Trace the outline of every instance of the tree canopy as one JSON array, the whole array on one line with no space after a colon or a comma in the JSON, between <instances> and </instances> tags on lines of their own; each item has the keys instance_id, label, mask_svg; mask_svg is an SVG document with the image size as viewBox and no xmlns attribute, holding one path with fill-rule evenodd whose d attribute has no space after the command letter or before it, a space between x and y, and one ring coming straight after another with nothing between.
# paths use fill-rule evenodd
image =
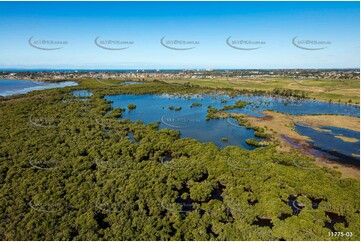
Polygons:
<instances>
[{"instance_id":1,"label":"tree canopy","mask_svg":"<svg viewBox=\"0 0 361 242\"><path fill-rule=\"evenodd\" d=\"M195 86L167 86L157 81L151 84L118 88L91 85L82 81L95 94L84 101L70 95L74 87L35 92L22 96L2 99L0 103L0 217L0 239L5 240L359 240L359 181L341 178L340 174L332 170L315 166L312 159L296 152L280 153L272 146L259 148L252 151L233 146L220 149L212 143L202 143L194 139L180 138L179 131L158 128L158 124L144 124L121 118L123 110L117 109L111 110L110 103L103 99L104 95L114 93L190 93L199 91ZM331 231L352 232L352 237L329 237ZM260 136L264 133L258 130Z\"/></svg>"}]
</instances>

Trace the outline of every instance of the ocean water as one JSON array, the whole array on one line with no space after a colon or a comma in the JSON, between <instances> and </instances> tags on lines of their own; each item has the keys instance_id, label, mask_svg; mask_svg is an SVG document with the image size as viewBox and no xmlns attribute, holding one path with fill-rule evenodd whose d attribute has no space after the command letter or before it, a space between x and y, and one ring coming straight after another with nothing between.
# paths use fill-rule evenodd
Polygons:
<instances>
[{"instance_id":1,"label":"ocean water","mask_svg":"<svg viewBox=\"0 0 361 242\"><path fill-rule=\"evenodd\" d=\"M56 83L46 82L37 82L29 80L18 80L0 79L0 96L7 97L5 96L10 96L18 94L24 94L28 93L32 91L49 89L56 88L60 88L70 86L75 86L79 85L76 82L68 81Z\"/></svg>"}]
</instances>

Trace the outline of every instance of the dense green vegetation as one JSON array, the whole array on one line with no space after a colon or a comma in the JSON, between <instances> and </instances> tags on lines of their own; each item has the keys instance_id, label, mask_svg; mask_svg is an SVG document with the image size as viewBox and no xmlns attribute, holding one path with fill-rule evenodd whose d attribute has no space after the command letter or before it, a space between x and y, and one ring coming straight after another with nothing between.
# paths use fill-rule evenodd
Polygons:
<instances>
[{"instance_id":1,"label":"dense green vegetation","mask_svg":"<svg viewBox=\"0 0 361 242\"><path fill-rule=\"evenodd\" d=\"M183 108L181 106L177 107L171 106L168 107L169 110L179 111Z\"/></svg>"},{"instance_id":2,"label":"dense green vegetation","mask_svg":"<svg viewBox=\"0 0 361 242\"><path fill-rule=\"evenodd\" d=\"M306 91L295 90L280 88L275 88L272 92L273 94L278 95L284 96L286 97L290 97L303 98L301 99L308 97Z\"/></svg>"},{"instance_id":3,"label":"dense green vegetation","mask_svg":"<svg viewBox=\"0 0 361 242\"><path fill-rule=\"evenodd\" d=\"M136 105L134 104L128 104L128 110L131 110L136 109Z\"/></svg>"},{"instance_id":4,"label":"dense green vegetation","mask_svg":"<svg viewBox=\"0 0 361 242\"><path fill-rule=\"evenodd\" d=\"M164 93L185 94L213 92L190 85L169 85L159 82L133 86L111 87L89 80L83 80L80 87L37 91L24 96L0 99L0 239L5 240L282 240L359 240L359 182L351 179L341 179L339 173L325 168L321 169L312 164L312 159L296 152L279 154L273 146L248 151L233 145L221 150L212 143L202 143L192 139L181 139L178 131L166 129L158 130L158 124L147 125L120 118L124 109L111 109L110 103L102 99L104 95L120 93L142 94L147 93L159 94ZM86 101L71 96L71 90L87 88L95 94ZM352 232L352 237L329 237L331 231ZM255 128L259 135L264 132L259 128ZM293 210L290 204L295 204L297 209Z\"/></svg>"},{"instance_id":5,"label":"dense green vegetation","mask_svg":"<svg viewBox=\"0 0 361 242\"><path fill-rule=\"evenodd\" d=\"M193 107L197 107L202 106L202 104L198 102L193 102L195 103L192 103L190 107L193 108Z\"/></svg>"},{"instance_id":6,"label":"dense green vegetation","mask_svg":"<svg viewBox=\"0 0 361 242\"><path fill-rule=\"evenodd\" d=\"M246 142L247 144L253 146L258 147L267 146L262 143L263 142L258 141L254 138L250 138L246 140Z\"/></svg>"},{"instance_id":7,"label":"dense green vegetation","mask_svg":"<svg viewBox=\"0 0 361 242\"><path fill-rule=\"evenodd\" d=\"M240 100L236 101L235 105L231 105L225 106L222 108L222 112L223 111L229 110L242 108L246 107L246 105L250 104L250 102L238 101Z\"/></svg>"}]
</instances>

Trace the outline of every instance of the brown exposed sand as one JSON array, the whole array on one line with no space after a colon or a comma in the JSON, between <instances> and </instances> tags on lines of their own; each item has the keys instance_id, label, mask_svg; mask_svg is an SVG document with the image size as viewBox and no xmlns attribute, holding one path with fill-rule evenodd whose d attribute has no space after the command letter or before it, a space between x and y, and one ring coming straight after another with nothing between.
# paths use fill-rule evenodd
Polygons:
<instances>
[{"instance_id":1,"label":"brown exposed sand","mask_svg":"<svg viewBox=\"0 0 361 242\"><path fill-rule=\"evenodd\" d=\"M335 137L340 139L344 141L345 142L357 142L358 140L359 139L347 137L340 135L336 136Z\"/></svg>"},{"instance_id":2,"label":"brown exposed sand","mask_svg":"<svg viewBox=\"0 0 361 242\"><path fill-rule=\"evenodd\" d=\"M341 116L333 115L316 115L300 116L288 115L271 111L265 111L261 113L265 115L265 116L261 118L248 115L244 115L244 118L256 126L263 127L267 127L266 132L272 134L280 141L279 150L285 152L290 151L295 145L306 154L310 154L308 151L310 148L307 142L311 140L309 137L301 135L295 131L294 122L310 126L317 130L324 132L328 132L330 130L319 128L323 126L331 126L348 129L360 132L360 119L356 117ZM344 178L352 178L360 180L360 172L357 168L338 163L322 158L316 158L316 164L320 166L335 169L340 172ZM356 142L357 140L347 137L341 136L343 137L337 137L347 142Z\"/></svg>"},{"instance_id":3,"label":"brown exposed sand","mask_svg":"<svg viewBox=\"0 0 361 242\"><path fill-rule=\"evenodd\" d=\"M292 119L297 122L308 125L313 126L331 126L348 129L360 132L360 118L354 117L345 116L333 115L308 115L306 116L293 116Z\"/></svg>"},{"instance_id":4,"label":"brown exposed sand","mask_svg":"<svg viewBox=\"0 0 361 242\"><path fill-rule=\"evenodd\" d=\"M269 111L265 111L261 113L265 115L265 116L261 118L256 117L248 115L244 115L245 119L246 119L254 125L256 126L263 127L267 127L266 133L270 133L272 134L274 130L278 136L281 135L285 135L289 137L294 139L306 141L310 140L310 138L306 136L303 136L296 132L294 128L294 125L292 120L291 115L287 115L280 113Z\"/></svg>"}]
</instances>

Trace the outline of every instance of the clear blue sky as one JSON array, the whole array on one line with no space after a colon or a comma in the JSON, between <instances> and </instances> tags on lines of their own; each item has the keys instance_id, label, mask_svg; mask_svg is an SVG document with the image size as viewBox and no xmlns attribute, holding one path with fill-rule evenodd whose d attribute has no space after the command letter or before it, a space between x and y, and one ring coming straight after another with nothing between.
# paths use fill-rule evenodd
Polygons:
<instances>
[{"instance_id":1,"label":"clear blue sky","mask_svg":"<svg viewBox=\"0 0 361 242\"><path fill-rule=\"evenodd\" d=\"M359 2L188 2L12 2L0 2L0 68L113 68L122 69L217 68L360 68L360 18L359 14L360 8ZM94 43L94 39L100 35L102 39L135 41L133 45L126 50L112 51L97 47ZM61 40L69 42L62 49L51 51L40 50L29 46L28 41L31 36L40 40ZM196 48L185 51L170 50L160 44L160 39L164 36L168 39L198 41ZM265 42L260 49L250 51L238 50L228 46L225 41L230 36L235 40L256 40ZM296 48L291 42L295 36L304 40L330 41L326 49L312 51Z\"/></svg>"}]
</instances>

